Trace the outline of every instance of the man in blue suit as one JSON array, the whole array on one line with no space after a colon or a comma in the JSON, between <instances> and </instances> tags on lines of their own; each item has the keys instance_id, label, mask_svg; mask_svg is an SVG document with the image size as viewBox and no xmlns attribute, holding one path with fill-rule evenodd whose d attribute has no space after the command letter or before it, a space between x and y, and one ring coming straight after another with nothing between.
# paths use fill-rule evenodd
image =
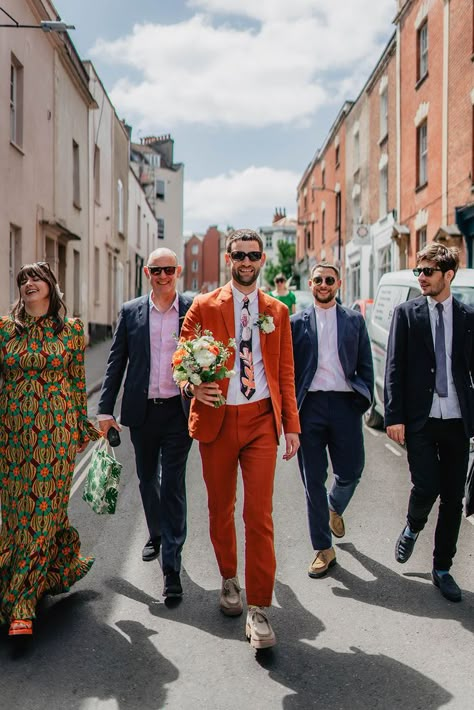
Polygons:
<instances>
[{"instance_id":1,"label":"man in blue suit","mask_svg":"<svg viewBox=\"0 0 474 710\"><path fill-rule=\"evenodd\" d=\"M310 534L315 556L307 572L311 578L323 577L337 561L331 535L340 538L346 533L343 516L362 474L365 459L362 426L362 414L370 406L373 396L374 376L370 344L364 319L361 314L338 304L336 298L341 282L338 267L329 263L320 263L313 267L309 284L314 297L314 305L291 317L296 383L296 393L301 425L300 446L298 460L306 495ZM330 457L334 474L334 481L328 496L326 488L328 462L327 451Z\"/></svg>"},{"instance_id":2,"label":"man in blue suit","mask_svg":"<svg viewBox=\"0 0 474 710\"><path fill-rule=\"evenodd\" d=\"M448 601L459 602L462 598L461 590L449 572L453 562L462 516L462 502L468 466L469 438L474 432L474 309L454 298L450 289L459 265L458 250L433 241L417 253L417 267L413 272L418 278L422 296L399 305L394 309L388 343L385 377L385 421L388 436L397 443L406 445L412 483L406 523L396 542L395 559L404 564L412 554L418 535L424 528L431 510L438 496L440 500L434 543L432 581Z\"/></svg>"},{"instance_id":3,"label":"man in blue suit","mask_svg":"<svg viewBox=\"0 0 474 710\"><path fill-rule=\"evenodd\" d=\"M150 254L144 273L151 286L151 292L124 304L120 313L110 352L98 407L99 426L106 435L110 427L120 428L113 416L114 408L125 371L126 375L121 410L121 423L129 428L134 449L141 497L150 537L142 552L142 560L150 561L159 557L161 545L165 597L181 597L183 592L180 578L181 554L186 535L186 507L185 474L187 458L192 441L188 433L187 415L188 407L172 377L171 359L176 347L175 335L179 334L184 317L191 304L190 300L177 293L176 285L182 269L174 252L161 247Z\"/></svg>"}]
</instances>

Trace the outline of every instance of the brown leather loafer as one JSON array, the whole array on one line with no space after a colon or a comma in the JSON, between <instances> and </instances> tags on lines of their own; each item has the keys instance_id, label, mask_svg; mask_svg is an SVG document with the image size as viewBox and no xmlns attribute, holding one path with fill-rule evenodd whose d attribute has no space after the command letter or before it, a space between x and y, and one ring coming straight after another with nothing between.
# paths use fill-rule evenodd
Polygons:
<instances>
[{"instance_id":1,"label":"brown leather loafer","mask_svg":"<svg viewBox=\"0 0 474 710\"><path fill-rule=\"evenodd\" d=\"M329 526L332 533L335 537L340 538L344 537L345 533L345 527L343 517L334 511L330 509L329 512Z\"/></svg>"},{"instance_id":2,"label":"brown leather loafer","mask_svg":"<svg viewBox=\"0 0 474 710\"><path fill-rule=\"evenodd\" d=\"M252 647L256 649L263 649L271 647L276 644L276 638L265 611L262 607L254 606L250 606L248 610L246 622L246 636Z\"/></svg>"},{"instance_id":3,"label":"brown leather loafer","mask_svg":"<svg viewBox=\"0 0 474 710\"><path fill-rule=\"evenodd\" d=\"M315 551L315 558L309 567L308 574L311 578L319 578L326 575L330 567L336 564L335 550L332 546L330 549Z\"/></svg>"}]
</instances>

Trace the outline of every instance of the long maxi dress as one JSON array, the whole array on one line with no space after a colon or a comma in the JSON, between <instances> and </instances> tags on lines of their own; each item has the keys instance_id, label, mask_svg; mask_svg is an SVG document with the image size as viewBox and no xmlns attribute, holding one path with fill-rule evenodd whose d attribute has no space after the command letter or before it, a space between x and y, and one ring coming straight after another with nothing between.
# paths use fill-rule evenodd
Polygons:
<instances>
[{"instance_id":1,"label":"long maxi dress","mask_svg":"<svg viewBox=\"0 0 474 710\"><path fill-rule=\"evenodd\" d=\"M80 537L68 518L68 505L77 449L87 439L95 440L101 435L88 420L84 362L84 327L79 319L66 319L64 328L58 335L54 333L54 319L27 317L26 328L21 335L17 334L11 317L0 318L0 364L3 381L0 391L0 493L1 515L0 544L0 623L6 623L14 619L34 618L37 602L44 594L65 592L88 572L94 561L93 557L80 558Z\"/></svg>"}]
</instances>

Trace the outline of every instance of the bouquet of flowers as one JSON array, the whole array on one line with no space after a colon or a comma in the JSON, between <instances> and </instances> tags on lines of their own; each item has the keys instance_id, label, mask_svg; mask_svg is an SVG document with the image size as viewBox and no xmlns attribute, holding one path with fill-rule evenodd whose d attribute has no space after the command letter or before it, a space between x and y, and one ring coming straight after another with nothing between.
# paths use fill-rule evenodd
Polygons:
<instances>
[{"instance_id":1,"label":"bouquet of flowers","mask_svg":"<svg viewBox=\"0 0 474 710\"><path fill-rule=\"evenodd\" d=\"M227 346L215 339L211 331L207 330L201 331L200 325L195 330L196 338L189 340L179 340L177 349L172 357L173 379L178 385L183 382L189 382L196 385L206 382L213 382L232 376L236 373L226 367L226 362L231 354L231 349L235 349L235 339L229 339ZM222 397L214 403L217 408L225 403L225 399Z\"/></svg>"}]
</instances>

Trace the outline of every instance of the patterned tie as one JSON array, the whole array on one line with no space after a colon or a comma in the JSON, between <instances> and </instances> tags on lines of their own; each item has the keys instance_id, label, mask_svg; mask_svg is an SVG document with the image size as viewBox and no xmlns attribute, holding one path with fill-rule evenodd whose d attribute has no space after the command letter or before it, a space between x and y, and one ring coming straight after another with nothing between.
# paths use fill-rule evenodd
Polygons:
<instances>
[{"instance_id":1,"label":"patterned tie","mask_svg":"<svg viewBox=\"0 0 474 710\"><path fill-rule=\"evenodd\" d=\"M252 350L252 330L249 311L249 300L246 296L242 301L241 322L241 329L239 350L240 358L240 385L241 391L246 398L250 399L255 392L255 385Z\"/></svg>"},{"instance_id":2,"label":"patterned tie","mask_svg":"<svg viewBox=\"0 0 474 710\"><path fill-rule=\"evenodd\" d=\"M435 330L435 354L436 364L435 387L437 393L439 397L448 397L448 391L446 359L445 334L443 312L443 304L438 302L436 305L438 312L438 318Z\"/></svg>"}]
</instances>

